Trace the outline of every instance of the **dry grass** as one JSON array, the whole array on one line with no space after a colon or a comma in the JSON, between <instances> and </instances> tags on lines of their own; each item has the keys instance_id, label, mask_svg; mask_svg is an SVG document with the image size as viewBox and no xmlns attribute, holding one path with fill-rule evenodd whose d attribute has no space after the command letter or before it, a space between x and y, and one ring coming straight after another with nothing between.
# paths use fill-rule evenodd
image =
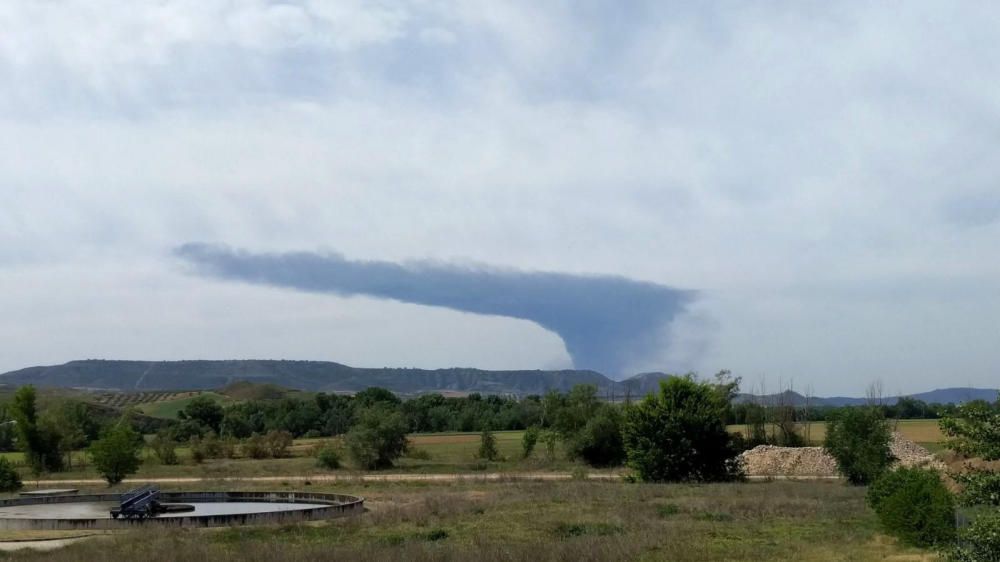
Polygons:
<instances>
[{"instance_id":1,"label":"dry grass","mask_svg":"<svg viewBox=\"0 0 1000 562\"><path fill-rule=\"evenodd\" d=\"M808 561L909 559L922 561L929 553L901 548L893 541L873 532L874 520L864 506L863 491L836 483L783 482L694 486L582 482L459 483L448 485L389 484L314 486L310 489L365 494L370 511L361 517L314 524L213 530L155 530L80 543L44 555L45 560L138 559L152 561L295 561L318 560L516 561L697 560L795 560ZM43 554L18 553L13 559L38 560Z\"/></svg>"},{"instance_id":2,"label":"dry grass","mask_svg":"<svg viewBox=\"0 0 1000 562\"><path fill-rule=\"evenodd\" d=\"M908 439L924 446L940 444L946 439L941 432L937 420L889 420L893 427ZM824 441L826 433L826 422L810 422L807 428L805 423L796 424L801 435L808 435L809 442L819 445ZM729 432L746 432L746 425L728 425Z\"/></svg>"}]
</instances>

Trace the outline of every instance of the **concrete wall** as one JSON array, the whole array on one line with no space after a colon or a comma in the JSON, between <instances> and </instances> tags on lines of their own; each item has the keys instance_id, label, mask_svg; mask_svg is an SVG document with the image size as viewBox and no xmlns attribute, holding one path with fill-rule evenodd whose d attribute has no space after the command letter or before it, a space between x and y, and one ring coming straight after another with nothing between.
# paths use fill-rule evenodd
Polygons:
<instances>
[{"instance_id":1,"label":"concrete wall","mask_svg":"<svg viewBox=\"0 0 1000 562\"><path fill-rule=\"evenodd\" d=\"M274 524L327 519L362 514L364 498L348 495L300 492L161 492L160 498L164 503L257 502L299 503L322 504L322 506L303 510L246 514L187 516L133 520L105 518L83 519L52 519L0 518L0 529L11 530L101 530L124 529L147 525L170 527L205 527ZM0 500L0 508L10 506L86 502L118 502L121 494L95 494L91 495L34 497Z\"/></svg>"}]
</instances>

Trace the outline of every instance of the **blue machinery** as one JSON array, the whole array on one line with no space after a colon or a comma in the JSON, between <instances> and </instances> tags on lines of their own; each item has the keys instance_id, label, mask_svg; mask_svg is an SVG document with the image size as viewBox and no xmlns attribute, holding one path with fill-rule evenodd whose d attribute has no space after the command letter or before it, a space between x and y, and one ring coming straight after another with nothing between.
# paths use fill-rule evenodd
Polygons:
<instances>
[{"instance_id":1,"label":"blue machinery","mask_svg":"<svg viewBox=\"0 0 1000 562\"><path fill-rule=\"evenodd\" d=\"M151 485L146 485L122 494L119 507L111 509L110 514L115 519L121 517L127 519L143 519L155 516L165 510L158 501L159 491L158 487Z\"/></svg>"}]
</instances>

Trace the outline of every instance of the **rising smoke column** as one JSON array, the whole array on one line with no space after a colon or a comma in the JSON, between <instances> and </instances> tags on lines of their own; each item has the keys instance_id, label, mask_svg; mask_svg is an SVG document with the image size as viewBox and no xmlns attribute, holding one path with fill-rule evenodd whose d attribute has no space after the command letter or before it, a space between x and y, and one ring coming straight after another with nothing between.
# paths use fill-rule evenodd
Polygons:
<instances>
[{"instance_id":1,"label":"rising smoke column","mask_svg":"<svg viewBox=\"0 0 1000 562\"><path fill-rule=\"evenodd\" d=\"M210 277L345 296L362 295L424 305L443 307L459 311L529 320L559 335L576 368L594 370L612 376L622 376L630 364L662 356L670 342L666 341L667 327L695 298L697 293L622 277L522 271L484 267L467 267L424 261L397 263L381 261L353 261L333 253L251 253L222 246L192 243L176 248L175 254L193 266L196 272Z\"/></svg>"}]
</instances>

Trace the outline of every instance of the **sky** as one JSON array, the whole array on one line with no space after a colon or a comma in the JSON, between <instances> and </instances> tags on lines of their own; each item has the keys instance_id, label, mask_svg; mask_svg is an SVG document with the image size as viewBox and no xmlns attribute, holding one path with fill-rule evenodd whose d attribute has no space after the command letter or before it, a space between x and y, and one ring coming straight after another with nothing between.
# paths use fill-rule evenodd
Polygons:
<instances>
[{"instance_id":1,"label":"sky","mask_svg":"<svg viewBox=\"0 0 1000 562\"><path fill-rule=\"evenodd\" d=\"M646 370L711 373L725 368L744 378L744 385L859 396L877 379L890 394L950 386L1000 387L1000 259L1000 158L995 156L1000 138L1000 5L987 2L598 2L161 0L157 2L8 0L0 9L0 371L87 358L125 359L268 358L331 360L353 365L519 369L607 366L618 376ZM566 280L567 287L591 287L566 299L558 318L375 288L305 287L281 276L282 258L306 255L321 261L397 271L404 286L414 271L446 272L454 286L481 292L486 279ZM642 351L591 360L568 348L580 329L592 343L604 321L628 323L614 342L643 338ZM184 247L266 261L274 269L241 277L198 262ZM624 299L632 288L683 296L656 322L629 324L651 301ZM496 285L515 304L538 292ZM576 314L597 331L566 323ZM606 314L620 298L622 315Z\"/></svg>"}]
</instances>

